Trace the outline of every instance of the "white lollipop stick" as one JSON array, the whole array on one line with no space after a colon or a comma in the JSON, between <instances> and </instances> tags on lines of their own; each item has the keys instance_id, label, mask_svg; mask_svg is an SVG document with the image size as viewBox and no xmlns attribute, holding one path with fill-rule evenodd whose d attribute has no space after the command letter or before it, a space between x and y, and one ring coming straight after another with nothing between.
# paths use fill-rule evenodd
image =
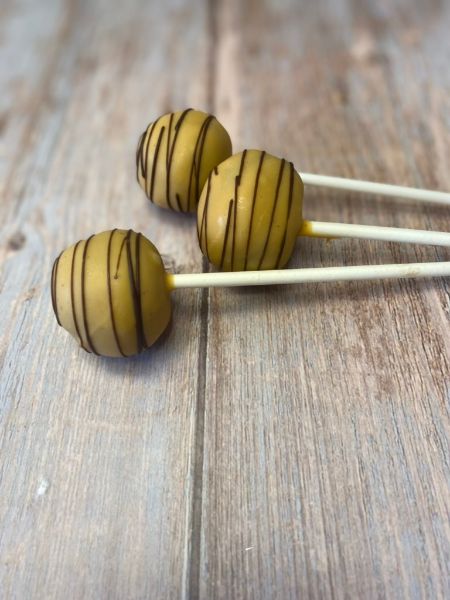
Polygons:
<instances>
[{"instance_id":1,"label":"white lollipop stick","mask_svg":"<svg viewBox=\"0 0 450 600\"><path fill-rule=\"evenodd\" d=\"M450 193L416 188L351 179L306 173L299 173L304 183L308 185L366 193L414 200L423 202L440 204L450 206Z\"/></svg>"},{"instance_id":2,"label":"white lollipop stick","mask_svg":"<svg viewBox=\"0 0 450 600\"><path fill-rule=\"evenodd\" d=\"M384 279L403 278L419 278L442 277L450 276L450 262L433 262L427 263L392 264L312 268L260 271L199 273L195 274L167 274L169 288L226 287L249 286L281 284L310 283Z\"/></svg>"},{"instance_id":3,"label":"white lollipop stick","mask_svg":"<svg viewBox=\"0 0 450 600\"><path fill-rule=\"evenodd\" d=\"M450 233L446 232L433 231L388 227L353 224L328 222L310 221L304 220L298 236L333 238L348 238L365 239L418 244L424 244L440 246L450 246Z\"/></svg>"}]
</instances>

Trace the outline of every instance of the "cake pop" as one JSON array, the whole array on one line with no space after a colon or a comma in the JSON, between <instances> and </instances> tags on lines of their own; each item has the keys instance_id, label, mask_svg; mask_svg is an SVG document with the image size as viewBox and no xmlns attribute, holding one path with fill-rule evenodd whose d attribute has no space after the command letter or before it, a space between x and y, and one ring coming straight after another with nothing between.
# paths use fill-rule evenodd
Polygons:
<instances>
[{"instance_id":1,"label":"cake pop","mask_svg":"<svg viewBox=\"0 0 450 600\"><path fill-rule=\"evenodd\" d=\"M231 155L232 149L230 137L227 132L214 116L197 110L187 109L182 111L165 114L149 124L139 140L136 155L137 180L149 199L159 206L182 212L190 212L195 211L202 188L211 170L218 164Z\"/></svg>"},{"instance_id":2,"label":"cake pop","mask_svg":"<svg viewBox=\"0 0 450 600\"><path fill-rule=\"evenodd\" d=\"M185 110L166 114L152 122L140 137L136 154L137 179L147 196L155 203L166 208L184 212L194 211L203 185L211 169L231 155L231 143L229 135L215 117L194 109ZM407 199L450 206L450 193L375 182L310 173L298 172L305 185L314 186Z\"/></svg>"},{"instance_id":3,"label":"cake pop","mask_svg":"<svg viewBox=\"0 0 450 600\"><path fill-rule=\"evenodd\" d=\"M71 246L62 252L54 262L51 280L51 293L53 307L58 323L76 339L84 350L100 355L114 357L124 357L138 354L153 344L167 327L171 314L170 292L178 288L262 285L334 281L445 276L450 275L450 262L420 263L411 264L299 269L229 273L166 274L160 254L154 245L143 235L130 230L114 229L94 235Z\"/></svg>"},{"instance_id":4,"label":"cake pop","mask_svg":"<svg viewBox=\"0 0 450 600\"><path fill-rule=\"evenodd\" d=\"M303 181L292 163L259 150L246 150L230 157L212 170L202 191L197 211L197 231L200 247L204 255L219 269L229 271L276 269L285 266L292 254L297 236L322 237L329 238L346 237L450 246L450 233L407 229L312 221L305 220L302 215L303 201Z\"/></svg>"}]
</instances>

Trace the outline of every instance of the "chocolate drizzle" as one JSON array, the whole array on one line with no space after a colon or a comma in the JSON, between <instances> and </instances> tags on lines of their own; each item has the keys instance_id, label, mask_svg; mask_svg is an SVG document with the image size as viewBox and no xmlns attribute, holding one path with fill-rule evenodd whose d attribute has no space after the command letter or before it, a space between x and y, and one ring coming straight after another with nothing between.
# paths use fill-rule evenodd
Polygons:
<instances>
[{"instance_id":1,"label":"chocolate drizzle","mask_svg":"<svg viewBox=\"0 0 450 600\"><path fill-rule=\"evenodd\" d=\"M198 202L200 192L199 189L199 181L202 158L207 131L212 121L215 117L208 115L201 127L194 147L193 158L190 171L188 192L187 197L188 206L187 207L188 211L191 203L191 192L194 173L196 178L195 185L195 203Z\"/></svg>"},{"instance_id":2,"label":"chocolate drizzle","mask_svg":"<svg viewBox=\"0 0 450 600\"><path fill-rule=\"evenodd\" d=\"M261 256L258 265L257 269L260 270L262 264L265 257L266 252L272 229L274 221L274 217L276 208L278 203L279 193L280 188L286 160L282 159L280 166L273 205L270 220L270 224L267 233Z\"/></svg>"},{"instance_id":3,"label":"chocolate drizzle","mask_svg":"<svg viewBox=\"0 0 450 600\"><path fill-rule=\"evenodd\" d=\"M121 243L119 250L116 266L116 270L115 272L114 279L118 279L118 274L119 268L122 252L126 242L126 236L124 236Z\"/></svg>"},{"instance_id":4,"label":"chocolate drizzle","mask_svg":"<svg viewBox=\"0 0 450 600\"><path fill-rule=\"evenodd\" d=\"M170 198L170 176L169 159L171 147L171 143L170 142L172 126L173 121L174 113L170 114L168 129L167 130L166 158L166 199L168 207L172 209L172 206Z\"/></svg>"},{"instance_id":5,"label":"chocolate drizzle","mask_svg":"<svg viewBox=\"0 0 450 600\"><path fill-rule=\"evenodd\" d=\"M149 346L146 339L143 320L142 311L141 280L141 269L140 265L141 255L141 233L137 234L130 229L123 238L120 246L115 270L114 279L118 279L119 275L119 270L122 254L125 248L126 254L127 268L135 320L137 353L141 352ZM112 230L108 245L108 254L107 258L108 266L107 278L108 282L108 290L111 320L118 349L122 356L126 356L120 343L114 316L112 297L110 265L111 259L111 242L113 234L116 230ZM132 249L131 242L131 238L134 233L135 239L134 248ZM133 265L133 255L134 256L135 268Z\"/></svg>"},{"instance_id":6,"label":"chocolate drizzle","mask_svg":"<svg viewBox=\"0 0 450 600\"><path fill-rule=\"evenodd\" d=\"M247 270L248 252L249 252L250 242L252 232L254 215L255 208L258 189L262 166L266 152L262 151L256 175L254 186L254 191L252 200L252 204L248 235L246 248L245 255L244 266L243 270Z\"/></svg>"},{"instance_id":7,"label":"chocolate drizzle","mask_svg":"<svg viewBox=\"0 0 450 600\"><path fill-rule=\"evenodd\" d=\"M200 230L198 230L198 236L200 247L204 250L204 254L208 257L208 246L207 225L208 211L209 201L211 189L211 183L212 173L208 176L207 185L207 190L203 210L201 223ZM204 248L202 248L202 240L204 237ZM198 228L198 221L197 226Z\"/></svg>"},{"instance_id":8,"label":"chocolate drizzle","mask_svg":"<svg viewBox=\"0 0 450 600\"><path fill-rule=\"evenodd\" d=\"M166 167L166 192L167 202L170 207L170 176L174 152L176 143L179 133L182 124L186 116L193 109L189 108L181 113L180 117L175 125L175 132L172 144L170 147L169 138L167 144ZM175 195L179 211L183 211L180 197L177 192ZM173 116L173 112L170 118L169 131L171 126ZM189 207L187 205L186 209L187 211Z\"/></svg>"},{"instance_id":9,"label":"chocolate drizzle","mask_svg":"<svg viewBox=\"0 0 450 600\"><path fill-rule=\"evenodd\" d=\"M159 121L159 118L150 126L150 131L146 134L145 141L145 154L143 151L141 154L141 167L142 175L145 181L146 189L147 190L146 182L148 170L148 157L150 145L153 133L155 129L156 125Z\"/></svg>"},{"instance_id":10,"label":"chocolate drizzle","mask_svg":"<svg viewBox=\"0 0 450 600\"><path fill-rule=\"evenodd\" d=\"M282 256L285 248L288 228L290 219L292 206L293 202L293 194L294 172L294 166L292 162L290 162L290 171L289 194L288 206L287 208L285 225L283 238L280 246L280 250L275 265L275 269L279 268Z\"/></svg>"},{"instance_id":11,"label":"chocolate drizzle","mask_svg":"<svg viewBox=\"0 0 450 600\"><path fill-rule=\"evenodd\" d=\"M140 136L137 148L136 155L136 170L137 180L139 183L139 175L141 175L144 180L145 192L147 196L147 184L146 180L147 176L147 164L150 142L154 128L157 123L160 120L158 119L150 124L144 132Z\"/></svg>"},{"instance_id":12,"label":"chocolate drizzle","mask_svg":"<svg viewBox=\"0 0 450 600\"><path fill-rule=\"evenodd\" d=\"M78 241L75 245L72 255L71 270L71 286L70 284L71 302L72 314L75 328L79 341L81 347L88 352L91 351L84 346L78 323L75 307L75 293L74 289L75 285L74 273L75 269L76 253L81 241Z\"/></svg>"},{"instance_id":13,"label":"chocolate drizzle","mask_svg":"<svg viewBox=\"0 0 450 600\"><path fill-rule=\"evenodd\" d=\"M235 247L236 243L237 217L238 193L242 178L247 154L247 150L244 150L241 157L240 165L238 175L235 176L234 193L234 197L229 201L227 218L221 254L220 268L222 269L225 263L225 259L227 254L227 245L231 234L231 249L230 270L234 270ZM199 242L203 252L209 259L208 244L208 235L207 228L209 204L211 195L212 181L213 174L218 176L218 170L216 166L208 177L207 183L206 194L201 217L197 222L197 233Z\"/></svg>"},{"instance_id":14,"label":"chocolate drizzle","mask_svg":"<svg viewBox=\"0 0 450 600\"><path fill-rule=\"evenodd\" d=\"M86 299L86 272L87 252L88 246L93 236L92 234L85 242L83 251L82 260L81 285L82 312L83 321L87 344L88 344L90 349L93 353L98 355L91 338L88 326L87 318Z\"/></svg>"},{"instance_id":15,"label":"chocolate drizzle","mask_svg":"<svg viewBox=\"0 0 450 600\"><path fill-rule=\"evenodd\" d=\"M235 270L234 269L234 263L235 249L237 216L238 194L239 187L241 183L247 150L244 150L242 154L239 172L235 179L234 201L233 224L232 248L231 255L231 271Z\"/></svg>"},{"instance_id":16,"label":"chocolate drizzle","mask_svg":"<svg viewBox=\"0 0 450 600\"><path fill-rule=\"evenodd\" d=\"M150 182L150 188L148 197L153 203L153 193L155 177L156 167L159 152L163 134L164 134L165 127L163 126L160 131L157 142L155 150L155 155L153 160L151 177Z\"/></svg>"},{"instance_id":17,"label":"chocolate drizzle","mask_svg":"<svg viewBox=\"0 0 450 600\"><path fill-rule=\"evenodd\" d=\"M199 141L201 137L201 141L199 143L198 160L196 164L197 168L196 173L196 182L195 180L196 188L196 193L195 200L197 203L200 195L200 174L205 142L208 129L214 117L209 115L204 122L201 130L199 136Z\"/></svg>"},{"instance_id":18,"label":"chocolate drizzle","mask_svg":"<svg viewBox=\"0 0 450 600\"><path fill-rule=\"evenodd\" d=\"M114 313L112 297L111 272L111 259L112 241L114 234L118 229L113 229L110 234L108 242L107 255L107 277L108 295L108 299L110 311L111 322L114 336L119 353L123 356L126 356L123 351L120 344ZM117 268L116 271L117 274Z\"/></svg>"},{"instance_id":19,"label":"chocolate drizzle","mask_svg":"<svg viewBox=\"0 0 450 600\"><path fill-rule=\"evenodd\" d=\"M127 253L127 258L128 272L133 303L136 328L136 333L137 353L141 352L148 347L146 340L144 331L142 313L140 269L140 246L141 234L135 234L135 250L136 274L134 271L131 250L131 235L133 231L129 230L125 237L125 245Z\"/></svg>"},{"instance_id":20,"label":"chocolate drizzle","mask_svg":"<svg viewBox=\"0 0 450 600\"><path fill-rule=\"evenodd\" d=\"M230 224L233 206L234 202L232 198L229 204L228 213L225 232L223 245L221 258L220 265L220 269L222 270L224 262L229 231L230 229Z\"/></svg>"},{"instance_id":21,"label":"chocolate drizzle","mask_svg":"<svg viewBox=\"0 0 450 600\"><path fill-rule=\"evenodd\" d=\"M100 354L125 356L141 352L150 345L147 340L143 311L142 270L148 266L141 263L143 259L143 235L130 230L124 231L113 229L112 231L80 241L56 258L53 264L51 278L51 294L53 308L59 325L64 326L78 340L80 345L85 351ZM58 314L57 295L58 290L63 297L59 299L60 308L64 308L61 321ZM58 278L63 280L57 291ZM120 319L120 311L126 311ZM64 260L59 269L61 256ZM120 277L118 284L112 282ZM70 297L66 297L65 288ZM153 320L147 324L151 327Z\"/></svg>"},{"instance_id":22,"label":"chocolate drizzle","mask_svg":"<svg viewBox=\"0 0 450 600\"><path fill-rule=\"evenodd\" d=\"M55 315L59 326L62 325L59 317L57 305L57 281L59 261L61 256L61 254L55 259L52 270L51 283L51 292L52 304Z\"/></svg>"},{"instance_id":23,"label":"chocolate drizzle","mask_svg":"<svg viewBox=\"0 0 450 600\"><path fill-rule=\"evenodd\" d=\"M141 134L141 135L138 142L136 153L136 177L139 184L139 176L141 173L144 178L143 172L144 174L144 167L142 163L142 146L145 140L146 131Z\"/></svg>"},{"instance_id":24,"label":"chocolate drizzle","mask_svg":"<svg viewBox=\"0 0 450 600\"><path fill-rule=\"evenodd\" d=\"M189 112L194 111L191 107L182 112L176 123L174 123L175 113L170 113L168 125L161 127L155 147L153 157L149 156L150 141L157 123L161 118L155 121L141 136L138 143L136 154L136 162L137 178L140 182L139 174L142 176L145 193L150 200L154 203L154 193L156 166L162 148L164 131L167 129L165 156L165 204L172 209L177 208L180 212L188 212L192 206L191 197L193 192L195 196L194 207L197 202L200 194L200 174L202 161L208 128L215 117L211 115L207 115L200 127L193 151L193 157L189 174L187 197L184 198L185 193L175 192L176 208L173 203L173 199L171 175L174 155L180 132ZM149 166L149 157L151 162L151 173L148 172Z\"/></svg>"},{"instance_id":25,"label":"chocolate drizzle","mask_svg":"<svg viewBox=\"0 0 450 600\"><path fill-rule=\"evenodd\" d=\"M219 268L232 271L252 269L279 268L292 237L289 232L292 228L291 222L296 204L294 200L295 170L291 162L268 155L263 151L242 151L239 168L236 176L238 155L234 161L229 177L234 177L234 196L226 203L225 188L221 189L221 181L214 182L213 176L219 173L214 168L208 179L204 201L197 223L197 233L201 248L206 257ZM212 244L211 239L217 240L215 235L208 241L208 209L213 208L216 193L218 205L214 215L223 237ZM239 203L239 191L245 173L245 196ZM211 247L214 258L209 254L208 242ZM270 174L267 183L265 176Z\"/></svg>"},{"instance_id":26,"label":"chocolate drizzle","mask_svg":"<svg viewBox=\"0 0 450 600\"><path fill-rule=\"evenodd\" d=\"M144 321L142 311L142 302L141 279L141 269L140 265L141 259L141 244L142 234L138 232L135 236L135 246L136 268L136 287L138 298L138 313L136 318L139 323L140 332L140 336L142 341L142 351L150 346L147 342L144 325Z\"/></svg>"}]
</instances>

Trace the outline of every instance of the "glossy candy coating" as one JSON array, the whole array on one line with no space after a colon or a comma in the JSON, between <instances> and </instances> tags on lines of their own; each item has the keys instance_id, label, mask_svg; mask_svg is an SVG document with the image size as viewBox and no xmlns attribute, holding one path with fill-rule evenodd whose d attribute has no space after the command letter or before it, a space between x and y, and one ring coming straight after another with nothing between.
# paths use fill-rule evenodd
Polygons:
<instances>
[{"instance_id":1,"label":"glossy candy coating","mask_svg":"<svg viewBox=\"0 0 450 600\"><path fill-rule=\"evenodd\" d=\"M302 222L303 183L292 163L258 150L246 150L241 153L231 156L212 171L203 189L199 203L197 217L197 233L202 252L218 269L232 271L277 269L283 267L291 256Z\"/></svg>"},{"instance_id":2,"label":"glossy candy coating","mask_svg":"<svg viewBox=\"0 0 450 600\"><path fill-rule=\"evenodd\" d=\"M171 317L171 306L166 275L160 255L152 243L139 233L116 229L94 235L69 247L55 261L52 273L51 288L53 307L59 324L76 338L84 350L100 355L114 357L134 355L151 346L166 328Z\"/></svg>"},{"instance_id":3,"label":"glossy candy coating","mask_svg":"<svg viewBox=\"0 0 450 600\"><path fill-rule=\"evenodd\" d=\"M149 199L159 206L182 212L195 212L202 188L211 170L218 164L230 156L232 151L231 141L227 132L214 116L192 109L166 114L149 125L139 140L136 157L137 180Z\"/></svg>"}]
</instances>

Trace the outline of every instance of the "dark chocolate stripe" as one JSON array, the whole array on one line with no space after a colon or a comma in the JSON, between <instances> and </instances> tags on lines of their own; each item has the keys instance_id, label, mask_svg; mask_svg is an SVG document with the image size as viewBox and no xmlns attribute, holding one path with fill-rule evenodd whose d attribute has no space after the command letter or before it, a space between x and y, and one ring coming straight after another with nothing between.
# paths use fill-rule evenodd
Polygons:
<instances>
[{"instance_id":1,"label":"dark chocolate stripe","mask_svg":"<svg viewBox=\"0 0 450 600\"><path fill-rule=\"evenodd\" d=\"M234 201L233 203L233 199L231 199L229 205L227 220L224 238L224 240L220 265L220 269L222 270L225 257L226 249L230 227L231 215L233 207Z\"/></svg>"},{"instance_id":2,"label":"dark chocolate stripe","mask_svg":"<svg viewBox=\"0 0 450 600\"><path fill-rule=\"evenodd\" d=\"M238 201L237 203L238 194L238 190L241 182L247 150L244 150L242 154L239 172L235 179L234 207L233 216L233 232L232 241L231 264L231 270L234 271L234 264L235 246L237 214L237 209Z\"/></svg>"},{"instance_id":3,"label":"dark chocolate stripe","mask_svg":"<svg viewBox=\"0 0 450 600\"><path fill-rule=\"evenodd\" d=\"M82 243L78 241L75 246L73 251L71 267L71 299L72 313L76 332L79 339L80 345L86 351L90 352L84 345L80 332L77 319L75 307L74 280L74 270L76 257L76 253L80 243Z\"/></svg>"},{"instance_id":4,"label":"dark chocolate stripe","mask_svg":"<svg viewBox=\"0 0 450 600\"><path fill-rule=\"evenodd\" d=\"M156 166L158 158L161 143L163 134L165 129L164 125L160 131L155 150L155 153L152 166L152 170L150 184L150 188L148 197L153 203L153 197L152 199L153 193L155 176Z\"/></svg>"},{"instance_id":5,"label":"dark chocolate stripe","mask_svg":"<svg viewBox=\"0 0 450 600\"><path fill-rule=\"evenodd\" d=\"M195 167L195 162L196 160L195 153L194 151L193 157L193 161L191 165L191 169L190 172L188 190L187 197L188 207L190 207L191 188L192 186L192 179Z\"/></svg>"},{"instance_id":6,"label":"dark chocolate stripe","mask_svg":"<svg viewBox=\"0 0 450 600\"><path fill-rule=\"evenodd\" d=\"M282 159L281 163L277 182L276 189L269 226L265 242L257 269L259 270L264 260L271 232L273 227L275 211L278 203L280 186L281 186L282 177L284 170L285 163L285 159Z\"/></svg>"},{"instance_id":7,"label":"dark chocolate stripe","mask_svg":"<svg viewBox=\"0 0 450 600\"><path fill-rule=\"evenodd\" d=\"M141 244L142 234L138 232L135 237L136 270L136 287L138 294L139 321L140 321L141 336L143 349L147 349L149 346L146 337L144 325L144 321L142 313L142 302L141 279Z\"/></svg>"},{"instance_id":8,"label":"dark chocolate stripe","mask_svg":"<svg viewBox=\"0 0 450 600\"><path fill-rule=\"evenodd\" d=\"M209 201L211 189L211 174L209 174L207 182L207 191L204 205L200 230L198 233L200 247L202 247L202 242L203 232L204 230L204 236L205 244L204 249L204 253L209 259L208 250L207 225L208 211Z\"/></svg>"},{"instance_id":9,"label":"dark chocolate stripe","mask_svg":"<svg viewBox=\"0 0 450 600\"><path fill-rule=\"evenodd\" d=\"M52 306L59 326L61 326L61 322L59 316L57 306L57 279L59 262L61 254L55 259L52 270L51 287Z\"/></svg>"},{"instance_id":10,"label":"dark chocolate stripe","mask_svg":"<svg viewBox=\"0 0 450 600\"><path fill-rule=\"evenodd\" d=\"M188 196L188 209L189 209L191 202L190 203L192 184L192 180L195 172L197 177L197 181L195 185L196 192L195 205L198 201L199 197L198 187L199 187L198 181L199 167L197 167L197 156L199 147L202 137L204 129L207 128L214 117L210 115L205 119L199 131L199 132L194 149L189 179ZM200 164L201 162L201 156L200 158ZM202 147L203 150L203 144Z\"/></svg>"},{"instance_id":11,"label":"dark chocolate stripe","mask_svg":"<svg viewBox=\"0 0 450 600\"><path fill-rule=\"evenodd\" d=\"M180 128L187 114L194 110L191 108L186 108L182 113L175 126L175 130L181 129Z\"/></svg>"},{"instance_id":12,"label":"dark chocolate stripe","mask_svg":"<svg viewBox=\"0 0 450 600\"><path fill-rule=\"evenodd\" d=\"M56 315L55 306L55 289L54 291L55 283L55 268L58 258L58 256L54 261L52 266L51 279L51 296L52 306L53 310Z\"/></svg>"},{"instance_id":13,"label":"dark chocolate stripe","mask_svg":"<svg viewBox=\"0 0 450 600\"><path fill-rule=\"evenodd\" d=\"M245 160L247 154L247 150L245 149L242 154L242 155L239 172L238 174L239 184L240 185L241 180L243 172Z\"/></svg>"},{"instance_id":14,"label":"dark chocolate stripe","mask_svg":"<svg viewBox=\"0 0 450 600\"><path fill-rule=\"evenodd\" d=\"M145 342L143 338L143 327L141 310L140 285L140 280L139 273L136 281L133 266L130 239L133 232L129 230L125 238L126 242L128 271L130 286L133 304L136 328L136 335L137 353L140 353L145 347Z\"/></svg>"},{"instance_id":15,"label":"dark chocolate stripe","mask_svg":"<svg viewBox=\"0 0 450 600\"><path fill-rule=\"evenodd\" d=\"M211 116L206 119L202 128L203 129L203 133L199 148L198 154L198 158L196 176L196 201L197 203L200 195L200 191L199 187L200 183L200 177L201 165L203 157L204 149L205 142L208 129L212 121L215 117Z\"/></svg>"},{"instance_id":16,"label":"dark chocolate stripe","mask_svg":"<svg viewBox=\"0 0 450 600\"><path fill-rule=\"evenodd\" d=\"M124 236L122 240L118 255L118 257L116 265L116 269L114 277L114 279L117 279L118 277L118 273L120 262L121 257L124 246L126 242L126 236Z\"/></svg>"},{"instance_id":17,"label":"dark chocolate stripe","mask_svg":"<svg viewBox=\"0 0 450 600\"><path fill-rule=\"evenodd\" d=\"M170 142L172 126L174 115L174 113L170 113L169 122L167 133L166 157L166 167L165 171L166 175L166 202L169 208L172 209L172 204L170 199L169 188L169 179L168 175L169 165L169 160L171 143Z\"/></svg>"},{"instance_id":18,"label":"dark chocolate stripe","mask_svg":"<svg viewBox=\"0 0 450 600\"><path fill-rule=\"evenodd\" d=\"M86 340L90 348L93 353L98 355L98 352L96 350L91 338L88 326L87 318L86 301L86 276L85 272L86 268L86 258L88 246L91 240L95 236L91 235L86 241L84 246L82 260L81 286L82 308L82 314L84 327L86 336Z\"/></svg>"},{"instance_id":19,"label":"dark chocolate stripe","mask_svg":"<svg viewBox=\"0 0 450 600\"><path fill-rule=\"evenodd\" d=\"M250 219L245 256L244 266L243 270L247 269L248 254L253 224L254 214L257 194L260 177L263 161L266 153L262 150L261 155L258 167L255 180L253 197L252 202L251 214Z\"/></svg>"},{"instance_id":20,"label":"dark chocolate stripe","mask_svg":"<svg viewBox=\"0 0 450 600\"><path fill-rule=\"evenodd\" d=\"M168 153L166 171L166 187L167 199L170 194L170 175L175 147L181 126L186 116L193 109L189 108L182 112L175 126L175 132L173 141L169 151L169 141L168 144ZM177 193L176 198L179 210L182 211L182 208L179 195ZM189 207L187 206L186 211Z\"/></svg>"},{"instance_id":21,"label":"dark chocolate stripe","mask_svg":"<svg viewBox=\"0 0 450 600\"><path fill-rule=\"evenodd\" d=\"M197 218L197 233L198 241L201 247L201 238L202 236L205 219L206 210L207 206L207 202L209 198L210 189L211 185L211 173L208 177L207 182L207 191L203 208L201 222L199 225L199 218Z\"/></svg>"},{"instance_id":22,"label":"dark chocolate stripe","mask_svg":"<svg viewBox=\"0 0 450 600\"><path fill-rule=\"evenodd\" d=\"M145 183L145 189L147 194L147 186L148 164L148 157L151 139L156 125L159 121L158 119L152 123L147 129L145 138L141 154L141 167L142 173ZM144 151L144 145L145 147L145 154Z\"/></svg>"},{"instance_id":23,"label":"dark chocolate stripe","mask_svg":"<svg viewBox=\"0 0 450 600\"><path fill-rule=\"evenodd\" d=\"M139 139L137 148L136 153L136 176L138 183L139 181L139 171L141 170L143 176L145 181L145 178L143 174L142 165L142 147L144 142L146 131L141 134L141 135Z\"/></svg>"},{"instance_id":24,"label":"dark chocolate stripe","mask_svg":"<svg viewBox=\"0 0 450 600\"><path fill-rule=\"evenodd\" d=\"M115 318L114 313L112 297L111 272L111 255L112 241L114 234L118 229L113 229L110 234L107 251L107 275L108 297L112 327L115 339L119 352L122 356L126 356L125 355L122 350L119 339Z\"/></svg>"},{"instance_id":25,"label":"dark chocolate stripe","mask_svg":"<svg viewBox=\"0 0 450 600\"><path fill-rule=\"evenodd\" d=\"M289 163L290 167L290 176L288 208L286 215L286 220L284 229L284 233L280 249L275 266L275 269L279 268L280 263L285 247L287 236L287 231L291 214L293 195L294 168L293 163Z\"/></svg>"}]
</instances>

